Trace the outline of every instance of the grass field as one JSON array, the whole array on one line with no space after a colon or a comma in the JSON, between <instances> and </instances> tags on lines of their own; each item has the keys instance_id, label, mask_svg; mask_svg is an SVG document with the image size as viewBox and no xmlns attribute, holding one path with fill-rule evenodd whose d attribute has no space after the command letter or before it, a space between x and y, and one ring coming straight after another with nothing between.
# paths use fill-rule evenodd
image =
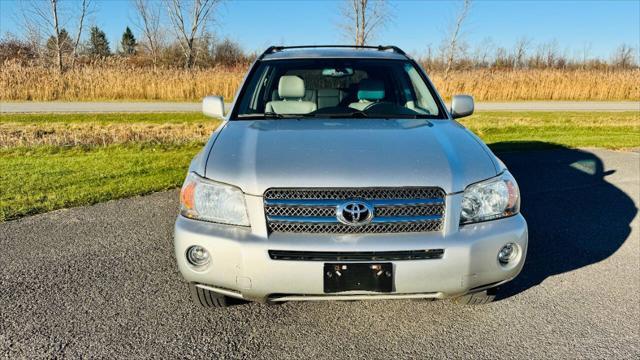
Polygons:
<instances>
[{"instance_id":1,"label":"grass field","mask_svg":"<svg viewBox=\"0 0 640 360\"><path fill-rule=\"evenodd\" d=\"M0 150L0 204L0 221L62 208L94 203L174 188L180 185L190 160L197 151L201 148L201 144L186 144L181 146L127 146L119 145L103 147L89 150L80 148L63 149L51 148Z\"/></svg>"},{"instance_id":2,"label":"grass field","mask_svg":"<svg viewBox=\"0 0 640 360\"><path fill-rule=\"evenodd\" d=\"M478 135L494 150L498 151L509 150L518 150L552 146L550 144L573 148L582 147L599 147L611 149L627 149L640 147L640 114L636 112L488 112L479 112L470 117L461 119L461 123Z\"/></svg>"},{"instance_id":3,"label":"grass field","mask_svg":"<svg viewBox=\"0 0 640 360\"><path fill-rule=\"evenodd\" d=\"M3 115L0 124L0 148L47 146L58 146L65 147L74 146L89 147L115 145L147 144L164 145L178 145L195 142L204 142L218 125L219 121L204 117L201 113L182 113L178 114L169 113L165 114L53 114Z\"/></svg>"},{"instance_id":4,"label":"grass field","mask_svg":"<svg viewBox=\"0 0 640 360\"><path fill-rule=\"evenodd\" d=\"M0 101L96 101L141 100L198 101L207 95L222 95L229 101L233 98L246 72L246 67L202 69L160 69L155 72L150 69L111 65L82 66L69 71L61 77L53 67L29 66L8 62L0 66ZM477 101L570 100L640 100L640 69L620 70L583 70L537 69L504 70L479 69L452 72L448 80L444 81L442 72L428 72L431 78L442 95L447 99L452 95L462 93L473 94Z\"/></svg>"},{"instance_id":5,"label":"grass field","mask_svg":"<svg viewBox=\"0 0 640 360\"><path fill-rule=\"evenodd\" d=\"M89 114L67 115L0 115L0 222L24 216L69 207L89 204L178 187L183 180L190 160L199 150L214 129L219 125L219 121L209 119L198 113L173 113L169 114ZM577 147L600 147L619 149L640 147L640 118L637 112L596 113L580 112L481 112L471 117L462 119L462 123L476 133L493 148L500 151L558 146Z\"/></svg>"}]
</instances>

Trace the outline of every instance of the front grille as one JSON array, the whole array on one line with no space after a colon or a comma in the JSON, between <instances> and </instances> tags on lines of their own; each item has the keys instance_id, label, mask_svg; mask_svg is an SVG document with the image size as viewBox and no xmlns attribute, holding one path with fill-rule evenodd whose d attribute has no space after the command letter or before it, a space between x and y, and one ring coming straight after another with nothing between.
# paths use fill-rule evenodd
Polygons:
<instances>
[{"instance_id":1,"label":"front grille","mask_svg":"<svg viewBox=\"0 0 640 360\"><path fill-rule=\"evenodd\" d=\"M336 207L293 207L271 206L267 206L267 215L285 216L296 217L308 217L312 216L323 217L335 217L336 213Z\"/></svg>"},{"instance_id":2,"label":"front grille","mask_svg":"<svg viewBox=\"0 0 640 360\"><path fill-rule=\"evenodd\" d=\"M376 207L375 216L405 216L428 215L443 215L444 211L444 205L438 205L436 206L414 206L392 207Z\"/></svg>"},{"instance_id":3,"label":"front grille","mask_svg":"<svg viewBox=\"0 0 640 360\"><path fill-rule=\"evenodd\" d=\"M441 231L445 212L445 193L442 189L434 187L410 187L408 188L359 188L269 189L264 193L265 211L269 232L310 233L388 233ZM373 218L370 223L355 226L339 222L337 215L339 205L351 200L364 201L373 208Z\"/></svg>"},{"instance_id":4,"label":"front grille","mask_svg":"<svg viewBox=\"0 0 640 360\"><path fill-rule=\"evenodd\" d=\"M444 249L431 249L427 250L390 251L368 252L334 252L298 251L276 250L269 250L268 252L271 259L276 260L307 261L387 261L410 260L441 259L444 254Z\"/></svg>"},{"instance_id":5,"label":"front grille","mask_svg":"<svg viewBox=\"0 0 640 360\"><path fill-rule=\"evenodd\" d=\"M264 195L267 199L339 199L343 200L354 199L364 199L368 200L379 199L410 199L444 197L444 191L436 187L409 187L405 188L317 188L309 189L287 188L276 188L267 190Z\"/></svg>"}]
</instances>

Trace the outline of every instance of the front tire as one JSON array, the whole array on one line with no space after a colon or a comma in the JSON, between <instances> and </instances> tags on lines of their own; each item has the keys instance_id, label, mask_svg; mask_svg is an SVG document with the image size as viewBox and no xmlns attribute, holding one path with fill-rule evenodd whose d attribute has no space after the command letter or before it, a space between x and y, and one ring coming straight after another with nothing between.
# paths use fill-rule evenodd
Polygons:
<instances>
[{"instance_id":1,"label":"front tire","mask_svg":"<svg viewBox=\"0 0 640 360\"><path fill-rule=\"evenodd\" d=\"M486 290L469 294L464 295L453 299L454 302L461 305L484 305L493 302L496 296L498 290L497 286Z\"/></svg>"},{"instance_id":2,"label":"front tire","mask_svg":"<svg viewBox=\"0 0 640 360\"><path fill-rule=\"evenodd\" d=\"M233 299L227 296L223 295L204 289L198 287L194 284L190 282L189 286L191 297L193 302L200 307L205 308L222 308L227 307L231 304Z\"/></svg>"}]
</instances>

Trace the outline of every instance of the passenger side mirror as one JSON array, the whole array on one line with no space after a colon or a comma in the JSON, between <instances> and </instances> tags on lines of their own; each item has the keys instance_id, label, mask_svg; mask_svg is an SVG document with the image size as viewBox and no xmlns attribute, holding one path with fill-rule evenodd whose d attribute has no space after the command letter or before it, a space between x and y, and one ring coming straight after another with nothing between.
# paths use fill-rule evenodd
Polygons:
<instances>
[{"instance_id":1,"label":"passenger side mirror","mask_svg":"<svg viewBox=\"0 0 640 360\"><path fill-rule=\"evenodd\" d=\"M219 96L208 96L203 99L202 106L202 111L205 116L220 118L224 117L224 104L223 97Z\"/></svg>"},{"instance_id":2,"label":"passenger side mirror","mask_svg":"<svg viewBox=\"0 0 640 360\"><path fill-rule=\"evenodd\" d=\"M459 118L465 117L473 114L474 110L474 101L472 97L468 95L456 95L452 97L451 114L454 119Z\"/></svg>"}]
</instances>

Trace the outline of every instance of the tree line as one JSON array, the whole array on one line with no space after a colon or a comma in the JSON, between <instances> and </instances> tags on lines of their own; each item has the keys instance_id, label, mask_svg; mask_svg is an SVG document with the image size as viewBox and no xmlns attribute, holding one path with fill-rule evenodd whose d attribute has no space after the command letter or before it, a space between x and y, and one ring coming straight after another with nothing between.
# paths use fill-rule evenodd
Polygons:
<instances>
[{"instance_id":1,"label":"tree line","mask_svg":"<svg viewBox=\"0 0 640 360\"><path fill-rule=\"evenodd\" d=\"M89 30L89 37L75 48L71 34L63 27L58 36L51 36L40 46L16 37L10 34L5 34L0 40L0 63L11 60L27 64L54 65L60 67L61 72L80 64L87 64L102 60L113 59L123 60L130 65L144 67L171 67L184 66L183 51L176 42L157 47L152 54L137 38L131 28L127 26L122 34L120 42L115 45L110 44L103 30L96 26L91 26ZM245 52L238 43L226 38L216 42L212 37L206 37L198 40L194 46L197 50L189 61L191 67L234 66L247 63L255 58L255 54Z\"/></svg>"},{"instance_id":2,"label":"tree line","mask_svg":"<svg viewBox=\"0 0 640 360\"><path fill-rule=\"evenodd\" d=\"M103 30L95 25L87 26L87 19L95 10L95 0L70 0L62 3L58 0L23 0L21 11L24 33L21 38L6 34L0 39L0 63L9 60L55 66L61 73L81 63L89 63L108 58L119 58L134 66L163 67L180 67L184 68L245 65L257 55L245 52L239 44L229 39L216 39L211 29L218 7L222 0L129 0L135 14L131 26L126 26L118 43L110 44ZM442 42L437 46L427 45L426 51L414 55L426 69L444 71L445 79L450 71L481 68L502 69L547 68L572 69L637 68L636 49L622 43L607 60L591 56L589 44L570 56L567 50L562 51L557 40L536 44L529 37L522 37L510 48L495 45L489 37L472 47L466 42L465 23L472 9L472 0L460 0L456 14L451 20ZM375 38L394 18L394 13L387 0L343 0L341 15L343 20L338 27L348 42L357 45L371 44Z\"/></svg>"},{"instance_id":3,"label":"tree line","mask_svg":"<svg viewBox=\"0 0 640 360\"><path fill-rule=\"evenodd\" d=\"M244 52L239 44L229 39L216 39L211 29L215 12L222 0L129 0L136 13L131 26L126 26L118 43L110 44L104 31L95 25L87 27L87 18L95 12L95 0L62 1L58 0L22 0L20 11L24 34L20 37L5 33L0 40L0 62L11 60L55 66L60 73L75 67L79 63L88 63L109 58L119 58L135 66L171 67L180 66L185 68L218 66L231 66L249 61L252 55Z\"/></svg>"}]
</instances>

